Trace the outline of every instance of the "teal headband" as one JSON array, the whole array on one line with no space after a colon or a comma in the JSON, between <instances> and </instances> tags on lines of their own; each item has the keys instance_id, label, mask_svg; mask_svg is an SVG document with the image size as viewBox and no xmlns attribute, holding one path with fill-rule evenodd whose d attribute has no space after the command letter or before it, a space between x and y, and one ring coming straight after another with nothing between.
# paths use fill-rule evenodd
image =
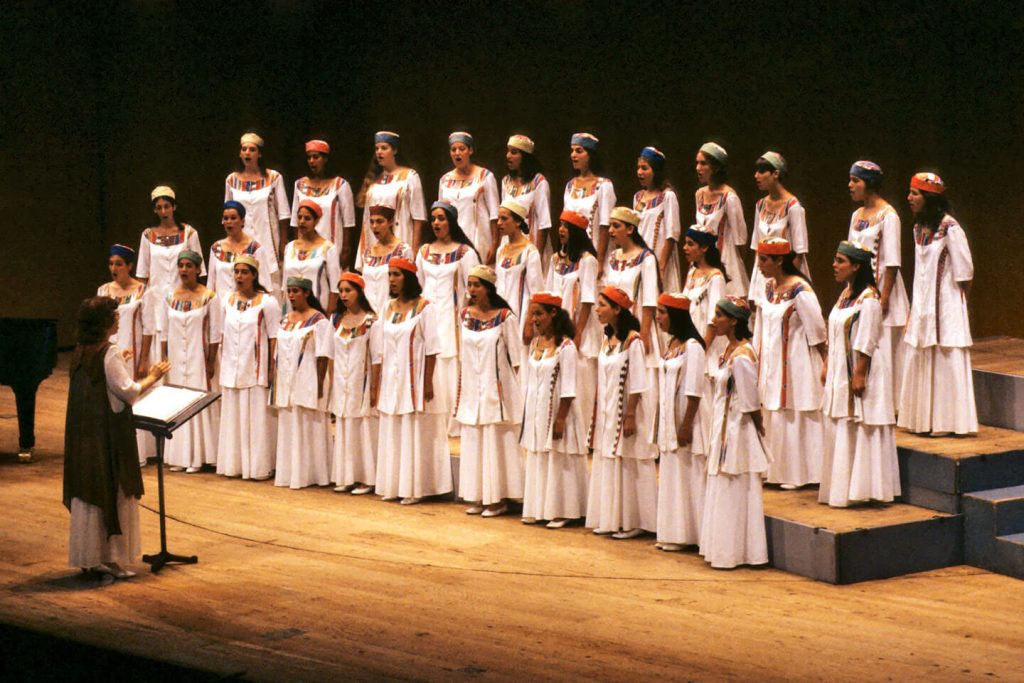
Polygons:
<instances>
[{"instance_id":1,"label":"teal headband","mask_svg":"<svg viewBox=\"0 0 1024 683\"><path fill-rule=\"evenodd\" d=\"M734 319L748 321L751 314L750 310L741 306L730 299L723 297L716 302L716 307L720 309Z\"/></svg>"},{"instance_id":2,"label":"teal headband","mask_svg":"<svg viewBox=\"0 0 1024 683\"><path fill-rule=\"evenodd\" d=\"M191 261L195 266L200 267L202 264L202 257L194 251L185 249L178 256L177 261L186 260Z\"/></svg>"},{"instance_id":3,"label":"teal headband","mask_svg":"<svg viewBox=\"0 0 1024 683\"><path fill-rule=\"evenodd\" d=\"M313 287L312 281L306 278L298 277L289 277L287 280L286 286L291 287L296 287L312 291Z\"/></svg>"},{"instance_id":4,"label":"teal headband","mask_svg":"<svg viewBox=\"0 0 1024 683\"><path fill-rule=\"evenodd\" d=\"M870 263L874 254L855 243L843 240L838 247L837 252L846 256L852 260L864 263Z\"/></svg>"}]
</instances>

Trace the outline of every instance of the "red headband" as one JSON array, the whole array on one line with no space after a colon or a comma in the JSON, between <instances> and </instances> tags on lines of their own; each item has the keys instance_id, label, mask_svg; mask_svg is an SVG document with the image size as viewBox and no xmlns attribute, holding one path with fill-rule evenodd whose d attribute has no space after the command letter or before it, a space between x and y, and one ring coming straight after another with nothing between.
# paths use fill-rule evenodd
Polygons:
<instances>
[{"instance_id":1,"label":"red headband","mask_svg":"<svg viewBox=\"0 0 1024 683\"><path fill-rule=\"evenodd\" d=\"M757 253L776 256L789 254L792 251L790 243L786 240L777 238L770 241L766 240L759 243L757 247Z\"/></svg>"},{"instance_id":2,"label":"red headband","mask_svg":"<svg viewBox=\"0 0 1024 683\"><path fill-rule=\"evenodd\" d=\"M397 257L391 259L388 263L389 267L404 270L414 274L417 272L417 267L415 263L404 258Z\"/></svg>"},{"instance_id":3,"label":"red headband","mask_svg":"<svg viewBox=\"0 0 1024 683\"><path fill-rule=\"evenodd\" d=\"M910 186L919 190L939 194L943 194L946 190L945 185L936 183L915 175L910 179Z\"/></svg>"},{"instance_id":4,"label":"red headband","mask_svg":"<svg viewBox=\"0 0 1024 683\"><path fill-rule=\"evenodd\" d=\"M340 275L340 281L345 281L356 284L362 289L365 289L365 282L363 278L358 274L353 272L345 272Z\"/></svg>"},{"instance_id":5,"label":"red headband","mask_svg":"<svg viewBox=\"0 0 1024 683\"><path fill-rule=\"evenodd\" d=\"M626 292L616 287L606 286L600 292L604 297L624 309L628 310L632 309L633 304Z\"/></svg>"},{"instance_id":6,"label":"red headband","mask_svg":"<svg viewBox=\"0 0 1024 683\"><path fill-rule=\"evenodd\" d=\"M560 220L569 224L574 225L582 229L588 229L589 221L586 217L576 212L565 210L560 215Z\"/></svg>"},{"instance_id":7,"label":"red headband","mask_svg":"<svg viewBox=\"0 0 1024 683\"><path fill-rule=\"evenodd\" d=\"M659 295L657 302L658 303L665 306L682 310L689 310L691 303L689 298L681 294L677 295L671 294L666 292Z\"/></svg>"},{"instance_id":8,"label":"red headband","mask_svg":"<svg viewBox=\"0 0 1024 683\"><path fill-rule=\"evenodd\" d=\"M330 147L328 143L322 140L311 140L305 143L305 153L316 152L324 154L330 154Z\"/></svg>"},{"instance_id":9,"label":"red headband","mask_svg":"<svg viewBox=\"0 0 1024 683\"><path fill-rule=\"evenodd\" d=\"M545 292L537 292L532 295L530 301L532 303L557 307L562 307L562 298L551 293Z\"/></svg>"},{"instance_id":10,"label":"red headband","mask_svg":"<svg viewBox=\"0 0 1024 683\"><path fill-rule=\"evenodd\" d=\"M298 208L306 208L312 212L318 219L322 218L323 210L321 206L316 202L310 199L305 199L299 202Z\"/></svg>"}]
</instances>

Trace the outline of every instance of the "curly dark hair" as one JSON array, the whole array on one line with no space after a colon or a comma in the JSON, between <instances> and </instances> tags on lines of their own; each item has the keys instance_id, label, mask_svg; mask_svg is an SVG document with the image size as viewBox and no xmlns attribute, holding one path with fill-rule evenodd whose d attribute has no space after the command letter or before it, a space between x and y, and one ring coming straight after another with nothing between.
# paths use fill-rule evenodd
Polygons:
<instances>
[{"instance_id":1,"label":"curly dark hair","mask_svg":"<svg viewBox=\"0 0 1024 683\"><path fill-rule=\"evenodd\" d=\"M78 344L83 345L95 344L106 340L110 329L115 324L118 305L113 298L97 296L85 299L79 307L77 316L78 336Z\"/></svg>"}]
</instances>

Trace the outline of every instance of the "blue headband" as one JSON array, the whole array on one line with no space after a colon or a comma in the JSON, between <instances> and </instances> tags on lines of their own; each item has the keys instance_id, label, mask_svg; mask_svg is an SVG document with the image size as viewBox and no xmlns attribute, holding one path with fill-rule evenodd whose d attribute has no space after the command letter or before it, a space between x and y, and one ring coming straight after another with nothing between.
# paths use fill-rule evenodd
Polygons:
<instances>
[{"instance_id":1,"label":"blue headband","mask_svg":"<svg viewBox=\"0 0 1024 683\"><path fill-rule=\"evenodd\" d=\"M470 133L462 131L457 131L450 134L448 138L448 143L449 147L460 141L469 147L474 147L474 141L473 137Z\"/></svg>"},{"instance_id":2,"label":"blue headband","mask_svg":"<svg viewBox=\"0 0 1024 683\"><path fill-rule=\"evenodd\" d=\"M666 159L664 153L654 147L649 146L642 149L640 157L646 160L655 168L660 170L664 166Z\"/></svg>"},{"instance_id":3,"label":"blue headband","mask_svg":"<svg viewBox=\"0 0 1024 683\"><path fill-rule=\"evenodd\" d=\"M854 163L850 168L849 175L862 179L867 183L870 183L879 180L883 175L882 169L878 165L873 162L865 160L861 160Z\"/></svg>"},{"instance_id":4,"label":"blue headband","mask_svg":"<svg viewBox=\"0 0 1024 683\"><path fill-rule=\"evenodd\" d=\"M399 134L389 131L378 131L374 137L374 143L385 143L390 145L393 147L397 147L399 143L400 138Z\"/></svg>"},{"instance_id":5,"label":"blue headband","mask_svg":"<svg viewBox=\"0 0 1024 683\"><path fill-rule=\"evenodd\" d=\"M111 246L109 253L110 256L119 256L123 258L126 263L137 263L137 258L135 250L123 244L115 244Z\"/></svg>"},{"instance_id":6,"label":"blue headband","mask_svg":"<svg viewBox=\"0 0 1024 683\"><path fill-rule=\"evenodd\" d=\"M571 138L571 146L578 146L582 147L590 152L596 151L598 147L599 139L588 133L574 133Z\"/></svg>"},{"instance_id":7,"label":"blue headband","mask_svg":"<svg viewBox=\"0 0 1024 683\"><path fill-rule=\"evenodd\" d=\"M458 216L457 209L451 203L441 200L443 201L435 201L431 206L431 210L440 209L444 211L448 216L450 222L457 222Z\"/></svg>"},{"instance_id":8,"label":"blue headband","mask_svg":"<svg viewBox=\"0 0 1024 683\"><path fill-rule=\"evenodd\" d=\"M712 246L716 244L718 238L716 234L706 231L697 229L696 227L691 227L686 230L685 236L690 238L695 242L703 246Z\"/></svg>"},{"instance_id":9,"label":"blue headband","mask_svg":"<svg viewBox=\"0 0 1024 683\"><path fill-rule=\"evenodd\" d=\"M234 209L238 212L240 217L244 219L246 215L246 210L244 205L237 201L233 200L229 200L224 202L223 209Z\"/></svg>"}]
</instances>

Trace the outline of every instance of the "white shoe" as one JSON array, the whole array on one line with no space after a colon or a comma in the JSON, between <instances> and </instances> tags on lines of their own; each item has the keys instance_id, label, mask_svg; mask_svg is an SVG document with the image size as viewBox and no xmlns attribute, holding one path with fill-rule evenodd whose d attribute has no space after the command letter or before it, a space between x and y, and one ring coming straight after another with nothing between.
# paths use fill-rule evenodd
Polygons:
<instances>
[{"instance_id":1,"label":"white shoe","mask_svg":"<svg viewBox=\"0 0 1024 683\"><path fill-rule=\"evenodd\" d=\"M466 515L479 515L484 512L484 507L481 505L473 505L465 510Z\"/></svg>"},{"instance_id":2,"label":"white shoe","mask_svg":"<svg viewBox=\"0 0 1024 683\"><path fill-rule=\"evenodd\" d=\"M783 490L795 490L799 487L798 486L791 484L781 484L780 487Z\"/></svg>"},{"instance_id":3,"label":"white shoe","mask_svg":"<svg viewBox=\"0 0 1024 683\"><path fill-rule=\"evenodd\" d=\"M666 552L678 552L682 550L682 546L678 544L672 543L662 543L658 545L659 549Z\"/></svg>"},{"instance_id":4,"label":"white shoe","mask_svg":"<svg viewBox=\"0 0 1024 683\"><path fill-rule=\"evenodd\" d=\"M524 517L520 519L523 524L531 525L536 524L537 524L538 520L536 518L530 517Z\"/></svg>"},{"instance_id":5,"label":"white shoe","mask_svg":"<svg viewBox=\"0 0 1024 683\"><path fill-rule=\"evenodd\" d=\"M502 503L499 507L495 508L488 508L482 511L481 516L487 518L495 517L505 515L508 511L508 503Z\"/></svg>"},{"instance_id":6,"label":"white shoe","mask_svg":"<svg viewBox=\"0 0 1024 683\"><path fill-rule=\"evenodd\" d=\"M201 471L201 467L189 467L185 469L185 472L189 474L195 473L199 473Z\"/></svg>"},{"instance_id":7,"label":"white shoe","mask_svg":"<svg viewBox=\"0 0 1024 683\"><path fill-rule=\"evenodd\" d=\"M185 468L180 466L171 466L168 471L175 472L181 472L185 471Z\"/></svg>"},{"instance_id":8,"label":"white shoe","mask_svg":"<svg viewBox=\"0 0 1024 683\"><path fill-rule=\"evenodd\" d=\"M267 474L254 477L251 478L252 481L265 481L270 479L274 476L273 472Z\"/></svg>"},{"instance_id":9,"label":"white shoe","mask_svg":"<svg viewBox=\"0 0 1024 683\"><path fill-rule=\"evenodd\" d=\"M609 535L615 533L610 529L606 529L596 528L592 530L594 535Z\"/></svg>"},{"instance_id":10,"label":"white shoe","mask_svg":"<svg viewBox=\"0 0 1024 683\"><path fill-rule=\"evenodd\" d=\"M373 492L374 488L373 486L365 484L354 488L349 492L353 495L364 495Z\"/></svg>"},{"instance_id":11,"label":"white shoe","mask_svg":"<svg viewBox=\"0 0 1024 683\"><path fill-rule=\"evenodd\" d=\"M619 540L624 540L634 538L639 536L644 533L644 529L636 528L634 529L626 530L617 532L612 534L612 538Z\"/></svg>"},{"instance_id":12,"label":"white shoe","mask_svg":"<svg viewBox=\"0 0 1024 683\"><path fill-rule=\"evenodd\" d=\"M562 528L566 526L570 520L563 518L552 520L546 524L546 528L553 529L558 529Z\"/></svg>"},{"instance_id":13,"label":"white shoe","mask_svg":"<svg viewBox=\"0 0 1024 683\"><path fill-rule=\"evenodd\" d=\"M405 505L412 505L420 503L422 500L422 498L416 497L404 497L400 502L400 504Z\"/></svg>"}]
</instances>

